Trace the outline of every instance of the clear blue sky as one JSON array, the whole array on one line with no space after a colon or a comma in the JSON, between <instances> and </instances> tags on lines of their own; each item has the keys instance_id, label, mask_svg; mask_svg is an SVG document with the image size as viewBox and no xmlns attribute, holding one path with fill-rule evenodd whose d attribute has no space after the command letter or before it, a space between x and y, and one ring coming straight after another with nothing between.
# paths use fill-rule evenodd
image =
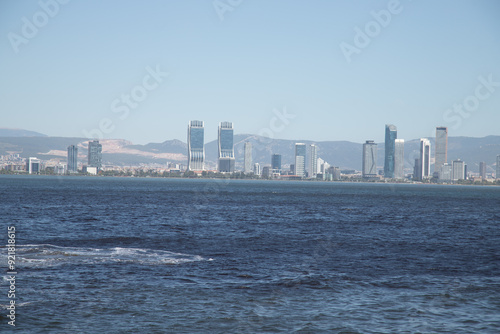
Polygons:
<instances>
[{"instance_id":1,"label":"clear blue sky","mask_svg":"<svg viewBox=\"0 0 500 334\"><path fill-rule=\"evenodd\" d=\"M83 132L98 128L101 120L105 119L106 138L123 138L140 144L176 139L186 141L186 126L190 119L205 120L205 141L216 139L218 121L233 121L236 133L262 133L274 123L274 138L323 141L342 140L362 142L368 138L383 142L385 123L394 123L398 128L398 137L409 139L433 136L436 126L448 126L450 136L471 136L500 135L500 1L494 0L412 0L401 0L396 7L389 1L270 0L219 0L233 9L218 13L212 0L115 1L73 0L54 8L54 0L30 1L5 0L0 2L0 127L21 128L41 132L51 136L84 136ZM139 99L144 78L150 90L144 99L126 115L120 97L134 90ZM285 127L279 122L273 123L273 108L295 115ZM388 23L377 24L371 12L394 10ZM148 76L148 67L154 70L157 66L168 75L158 84ZM367 46L355 42L356 28L372 33ZM348 62L341 45L359 46ZM464 102L468 103L468 113L446 110ZM477 79L481 76L487 81L490 74L497 84L487 88ZM28 26L37 23L37 32L30 31Z\"/></svg>"}]
</instances>

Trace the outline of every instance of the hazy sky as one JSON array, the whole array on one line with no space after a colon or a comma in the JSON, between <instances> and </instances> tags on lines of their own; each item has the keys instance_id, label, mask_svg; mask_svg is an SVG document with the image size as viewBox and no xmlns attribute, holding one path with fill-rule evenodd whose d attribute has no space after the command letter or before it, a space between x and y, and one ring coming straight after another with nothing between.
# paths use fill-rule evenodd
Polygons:
<instances>
[{"instance_id":1,"label":"hazy sky","mask_svg":"<svg viewBox=\"0 0 500 334\"><path fill-rule=\"evenodd\" d=\"M186 141L186 130L189 119L205 120L205 142L216 139L218 122L227 120L234 123L236 133L263 134L285 139L364 141L368 138L383 142L385 123L394 123L398 128L398 137L409 139L433 136L436 126L448 126L450 136L500 135L500 0L448 1L414 0L389 1L263 0L61 1L51 0L32 1L0 0L0 127L21 128L41 132L51 136L83 136L103 133L105 138L124 138L140 144L176 139ZM294 116L283 117L283 111Z\"/></svg>"}]
</instances>

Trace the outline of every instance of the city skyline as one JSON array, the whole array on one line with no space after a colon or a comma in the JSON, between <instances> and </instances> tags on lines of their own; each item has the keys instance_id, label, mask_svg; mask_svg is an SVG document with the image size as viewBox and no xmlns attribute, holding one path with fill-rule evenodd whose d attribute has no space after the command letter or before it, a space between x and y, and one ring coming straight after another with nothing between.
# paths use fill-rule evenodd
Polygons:
<instances>
[{"instance_id":1,"label":"city skyline","mask_svg":"<svg viewBox=\"0 0 500 334\"><path fill-rule=\"evenodd\" d=\"M496 134L500 116L496 111L500 105L499 72L500 45L496 43L500 22L495 15L500 9L498 1L459 2L448 0L433 3L400 1L398 9L386 26L380 26L374 17L388 8L388 1L352 2L322 2L311 6L308 2L258 1L246 2L226 13L223 21L210 2L194 6L184 2L165 1L135 2L70 2L59 5L56 14L49 16L38 1L5 1L0 6L0 31L5 37L0 43L3 61L0 65L2 126L13 128L22 127L52 136L103 138L122 138L140 144L171 139L185 140L185 130L175 124L184 124L186 114L191 119L204 119L207 127L216 127L219 120L230 116L240 133L272 134L273 138L321 141L346 140L363 144L367 137L381 143L385 137L375 128L386 123L398 124L398 130L408 138L429 137L435 130L431 123L446 126L458 136L480 137L487 134ZM29 35L27 25L43 14L50 20ZM360 47L365 28L375 25L381 29ZM206 141L217 140L216 132L206 132ZM344 127L355 119L359 132ZM351 54L345 52L347 44L357 50Z\"/></svg>"}]
</instances>

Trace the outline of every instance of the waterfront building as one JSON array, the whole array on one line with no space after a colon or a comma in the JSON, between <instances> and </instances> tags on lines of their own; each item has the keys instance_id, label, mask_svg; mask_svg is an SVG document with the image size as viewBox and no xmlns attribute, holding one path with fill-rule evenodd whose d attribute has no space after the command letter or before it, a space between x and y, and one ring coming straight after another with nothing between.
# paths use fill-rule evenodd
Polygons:
<instances>
[{"instance_id":1,"label":"waterfront building","mask_svg":"<svg viewBox=\"0 0 500 334\"><path fill-rule=\"evenodd\" d=\"M306 144L302 143L296 143L295 146L295 175L296 175L300 177L305 177L306 175L305 162L306 164Z\"/></svg>"},{"instance_id":2,"label":"waterfront building","mask_svg":"<svg viewBox=\"0 0 500 334\"><path fill-rule=\"evenodd\" d=\"M88 166L91 167L95 167L99 170L102 166L102 146L97 139L93 141L89 141L88 148Z\"/></svg>"},{"instance_id":3,"label":"waterfront building","mask_svg":"<svg viewBox=\"0 0 500 334\"><path fill-rule=\"evenodd\" d=\"M281 160L282 156L279 154L273 154L272 157L271 165L273 170L281 170Z\"/></svg>"},{"instance_id":4,"label":"waterfront building","mask_svg":"<svg viewBox=\"0 0 500 334\"><path fill-rule=\"evenodd\" d=\"M244 147L244 172L245 174L249 174L252 173L252 143L248 142L245 142Z\"/></svg>"},{"instance_id":5,"label":"waterfront building","mask_svg":"<svg viewBox=\"0 0 500 334\"><path fill-rule=\"evenodd\" d=\"M439 173L440 169L443 164L447 163L447 153L448 135L448 131L447 127L436 127L435 150L435 158L434 171Z\"/></svg>"},{"instance_id":6,"label":"waterfront building","mask_svg":"<svg viewBox=\"0 0 500 334\"><path fill-rule=\"evenodd\" d=\"M309 177L313 177L312 178L316 177L317 171L317 147L315 144L311 144L310 146L309 165Z\"/></svg>"},{"instance_id":7,"label":"waterfront building","mask_svg":"<svg viewBox=\"0 0 500 334\"><path fill-rule=\"evenodd\" d=\"M431 145L429 140L425 138L421 138L420 141L420 147L419 164L417 172L417 180L422 180L426 179L430 177L430 165L431 149Z\"/></svg>"},{"instance_id":8,"label":"waterfront building","mask_svg":"<svg viewBox=\"0 0 500 334\"><path fill-rule=\"evenodd\" d=\"M395 162L395 141L397 138L397 130L396 126L391 124L387 124L385 130L385 149L384 172L384 178L394 178L394 174L395 168L394 166Z\"/></svg>"},{"instance_id":9,"label":"waterfront building","mask_svg":"<svg viewBox=\"0 0 500 334\"><path fill-rule=\"evenodd\" d=\"M203 171L204 169L205 154L204 143L204 121L193 120L188 123L188 162L187 171Z\"/></svg>"},{"instance_id":10,"label":"waterfront building","mask_svg":"<svg viewBox=\"0 0 500 334\"><path fill-rule=\"evenodd\" d=\"M487 178L486 173L487 168L486 170L486 168L487 166L485 162L480 162L479 165L479 169L480 177L484 180Z\"/></svg>"},{"instance_id":11,"label":"waterfront building","mask_svg":"<svg viewBox=\"0 0 500 334\"><path fill-rule=\"evenodd\" d=\"M29 157L26 161L26 170L28 173L29 174L39 174L41 171L41 161L35 157Z\"/></svg>"},{"instance_id":12,"label":"waterfront building","mask_svg":"<svg viewBox=\"0 0 500 334\"><path fill-rule=\"evenodd\" d=\"M453 178L453 169L451 164L445 163L441 166L441 167L438 173L439 173L438 176L439 179L445 181L451 181Z\"/></svg>"},{"instance_id":13,"label":"waterfront building","mask_svg":"<svg viewBox=\"0 0 500 334\"><path fill-rule=\"evenodd\" d=\"M259 163L255 163L253 167L253 171L254 175L260 176L261 174L261 170L260 165Z\"/></svg>"},{"instance_id":14,"label":"waterfront building","mask_svg":"<svg viewBox=\"0 0 500 334\"><path fill-rule=\"evenodd\" d=\"M372 140L367 140L363 145L362 169L362 174L363 178L372 178L377 177L377 144Z\"/></svg>"},{"instance_id":15,"label":"waterfront building","mask_svg":"<svg viewBox=\"0 0 500 334\"><path fill-rule=\"evenodd\" d=\"M78 163L78 147L75 145L69 145L67 149L67 170L70 172L75 172L77 171Z\"/></svg>"},{"instance_id":16,"label":"waterfront building","mask_svg":"<svg viewBox=\"0 0 500 334\"><path fill-rule=\"evenodd\" d=\"M452 179L455 181L460 180L464 180L466 177L466 169L464 161L463 161L459 159L458 160L454 160L452 163Z\"/></svg>"},{"instance_id":17,"label":"waterfront building","mask_svg":"<svg viewBox=\"0 0 500 334\"><path fill-rule=\"evenodd\" d=\"M404 179L404 139L396 139L395 141L395 145L394 166L394 178L397 179Z\"/></svg>"},{"instance_id":18,"label":"waterfront building","mask_svg":"<svg viewBox=\"0 0 500 334\"><path fill-rule=\"evenodd\" d=\"M233 139L234 131L232 122L220 122L218 130L218 171L225 173L230 173L234 172L235 164L234 150Z\"/></svg>"}]
</instances>

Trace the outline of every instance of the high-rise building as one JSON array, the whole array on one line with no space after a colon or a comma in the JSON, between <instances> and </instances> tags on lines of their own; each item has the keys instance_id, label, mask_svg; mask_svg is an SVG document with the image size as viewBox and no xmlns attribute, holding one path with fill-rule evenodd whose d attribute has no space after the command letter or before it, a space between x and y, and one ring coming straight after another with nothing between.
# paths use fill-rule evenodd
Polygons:
<instances>
[{"instance_id":1,"label":"high-rise building","mask_svg":"<svg viewBox=\"0 0 500 334\"><path fill-rule=\"evenodd\" d=\"M253 167L253 170L254 174L258 176L262 174L261 173L260 164L259 163L255 163Z\"/></svg>"},{"instance_id":2,"label":"high-rise building","mask_svg":"<svg viewBox=\"0 0 500 334\"><path fill-rule=\"evenodd\" d=\"M487 167L485 162L480 162L479 165L479 170L480 176L483 180L486 179L486 167Z\"/></svg>"},{"instance_id":3,"label":"high-rise building","mask_svg":"<svg viewBox=\"0 0 500 334\"><path fill-rule=\"evenodd\" d=\"M362 171L362 176L365 178L370 178L377 177L377 144L372 140L367 140L363 145Z\"/></svg>"},{"instance_id":4,"label":"high-rise building","mask_svg":"<svg viewBox=\"0 0 500 334\"><path fill-rule=\"evenodd\" d=\"M296 143L295 146L295 175L302 177L305 177L306 175L305 162L306 164L306 144L302 143Z\"/></svg>"},{"instance_id":5,"label":"high-rise building","mask_svg":"<svg viewBox=\"0 0 500 334\"><path fill-rule=\"evenodd\" d=\"M244 147L244 173L247 174L252 173L252 143L248 142L245 142Z\"/></svg>"},{"instance_id":6,"label":"high-rise building","mask_svg":"<svg viewBox=\"0 0 500 334\"><path fill-rule=\"evenodd\" d=\"M102 167L102 146L97 139L93 141L90 141L88 145L88 166L91 167L95 167L99 169Z\"/></svg>"},{"instance_id":7,"label":"high-rise building","mask_svg":"<svg viewBox=\"0 0 500 334\"><path fill-rule=\"evenodd\" d=\"M204 121L193 120L188 123L188 162L187 171L203 171L204 169L205 152L204 147Z\"/></svg>"},{"instance_id":8,"label":"high-rise building","mask_svg":"<svg viewBox=\"0 0 500 334\"><path fill-rule=\"evenodd\" d=\"M431 149L430 145L431 145L429 140L425 138L421 138L420 141L420 146L419 167L417 173L417 178L418 180L422 180L426 179L430 177L430 165Z\"/></svg>"},{"instance_id":9,"label":"high-rise building","mask_svg":"<svg viewBox=\"0 0 500 334\"><path fill-rule=\"evenodd\" d=\"M447 163L447 153L448 135L448 131L447 127L436 127L435 150L435 160L434 169L435 173L439 173L441 166L445 163Z\"/></svg>"},{"instance_id":10,"label":"high-rise building","mask_svg":"<svg viewBox=\"0 0 500 334\"><path fill-rule=\"evenodd\" d=\"M26 161L26 171L30 174L36 174L40 173L41 169L41 161L35 157L29 157Z\"/></svg>"},{"instance_id":11,"label":"high-rise building","mask_svg":"<svg viewBox=\"0 0 500 334\"><path fill-rule=\"evenodd\" d=\"M75 172L77 171L77 167L78 161L77 162L78 156L78 147L75 145L69 145L67 149L67 167L69 172Z\"/></svg>"},{"instance_id":12,"label":"high-rise building","mask_svg":"<svg viewBox=\"0 0 500 334\"><path fill-rule=\"evenodd\" d=\"M309 177L316 177L317 171L317 147L315 144L311 144L310 146L309 165Z\"/></svg>"},{"instance_id":13,"label":"high-rise building","mask_svg":"<svg viewBox=\"0 0 500 334\"><path fill-rule=\"evenodd\" d=\"M453 169L451 164L445 163L440 167L439 174L438 176L440 180L447 181L451 181L453 178Z\"/></svg>"},{"instance_id":14,"label":"high-rise building","mask_svg":"<svg viewBox=\"0 0 500 334\"><path fill-rule=\"evenodd\" d=\"M454 181L459 180L464 180L466 175L465 163L459 159L458 160L454 160L452 163L452 178Z\"/></svg>"},{"instance_id":15,"label":"high-rise building","mask_svg":"<svg viewBox=\"0 0 500 334\"><path fill-rule=\"evenodd\" d=\"M391 124L387 124L385 130L385 149L384 172L384 178L394 178L395 148L395 141L397 138L397 130L396 126Z\"/></svg>"},{"instance_id":16,"label":"high-rise building","mask_svg":"<svg viewBox=\"0 0 500 334\"><path fill-rule=\"evenodd\" d=\"M281 155L279 154L273 154L272 157L272 163L271 161L272 169L275 170L281 170Z\"/></svg>"},{"instance_id":17,"label":"high-rise building","mask_svg":"<svg viewBox=\"0 0 500 334\"><path fill-rule=\"evenodd\" d=\"M232 122L222 122L219 124L218 135L218 167L219 172L225 172L230 173L234 172L235 164L234 150L233 139L233 126Z\"/></svg>"},{"instance_id":18,"label":"high-rise building","mask_svg":"<svg viewBox=\"0 0 500 334\"><path fill-rule=\"evenodd\" d=\"M404 179L404 139L396 139L395 141L395 145L394 166L394 178L397 179Z\"/></svg>"},{"instance_id":19,"label":"high-rise building","mask_svg":"<svg viewBox=\"0 0 500 334\"><path fill-rule=\"evenodd\" d=\"M497 155L496 164L496 179L500 179L500 155Z\"/></svg>"}]
</instances>

